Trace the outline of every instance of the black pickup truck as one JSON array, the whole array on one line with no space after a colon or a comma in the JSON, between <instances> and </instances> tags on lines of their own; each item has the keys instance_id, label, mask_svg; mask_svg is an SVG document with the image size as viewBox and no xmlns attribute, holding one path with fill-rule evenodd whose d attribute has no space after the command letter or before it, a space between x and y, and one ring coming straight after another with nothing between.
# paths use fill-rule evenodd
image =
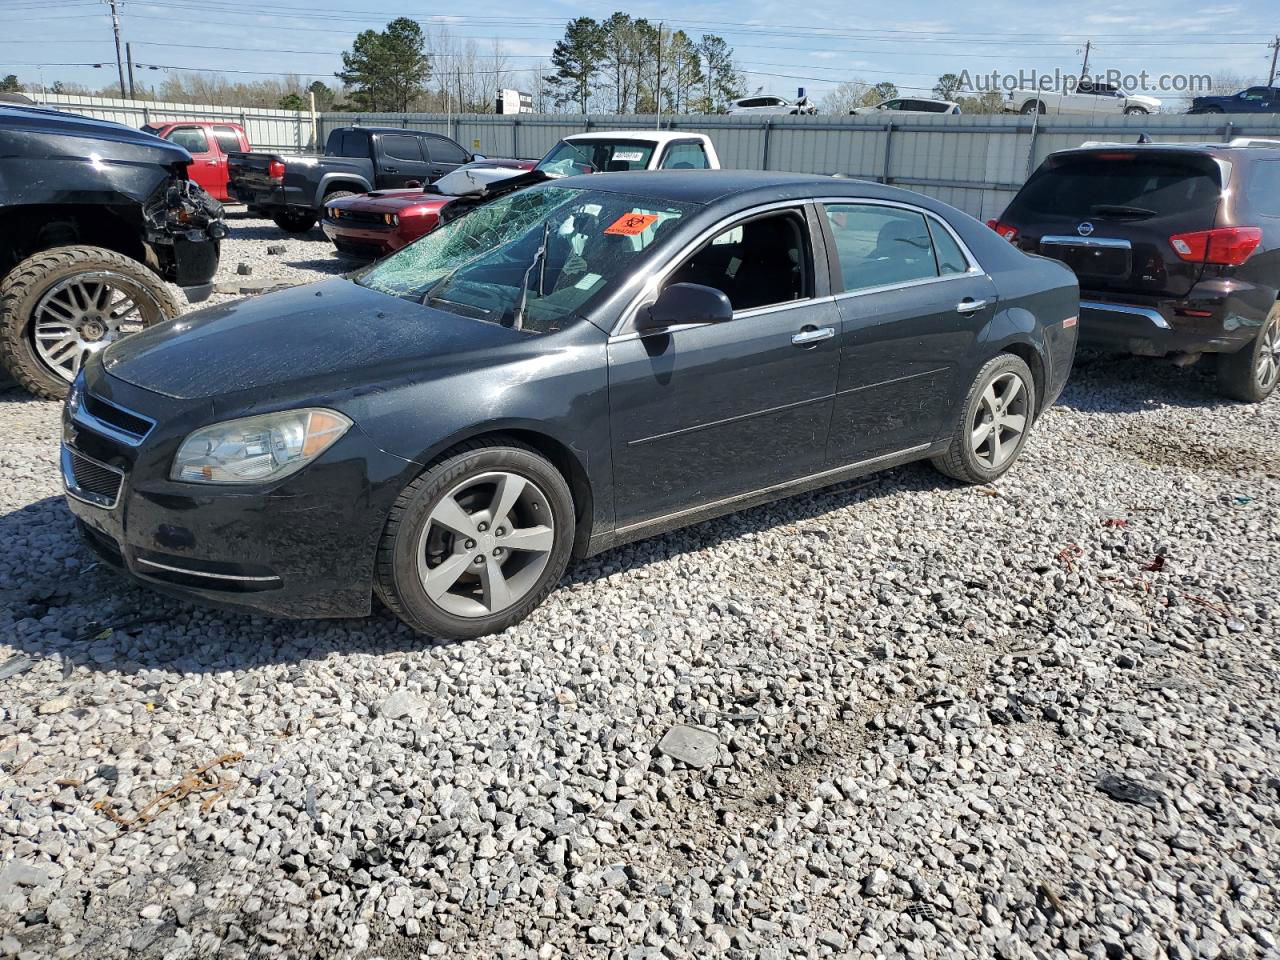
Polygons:
<instances>
[{"instance_id":1,"label":"black pickup truck","mask_svg":"<svg viewBox=\"0 0 1280 960\"><path fill-rule=\"evenodd\" d=\"M182 288L193 303L208 296L219 260L220 240L228 234L221 206L187 176L192 157L184 148L126 126L51 110L0 104L0 365L31 393L52 398L64 396L84 361L125 334L179 314L182 310L166 281Z\"/></svg>"},{"instance_id":2,"label":"black pickup truck","mask_svg":"<svg viewBox=\"0 0 1280 960\"><path fill-rule=\"evenodd\" d=\"M399 128L345 127L330 131L324 155L287 155L262 151L229 153L228 158L230 193L240 201L272 218L280 228L289 233L304 233L315 225L327 201L379 189L422 186L477 158L451 139L437 134Z\"/></svg>"}]
</instances>

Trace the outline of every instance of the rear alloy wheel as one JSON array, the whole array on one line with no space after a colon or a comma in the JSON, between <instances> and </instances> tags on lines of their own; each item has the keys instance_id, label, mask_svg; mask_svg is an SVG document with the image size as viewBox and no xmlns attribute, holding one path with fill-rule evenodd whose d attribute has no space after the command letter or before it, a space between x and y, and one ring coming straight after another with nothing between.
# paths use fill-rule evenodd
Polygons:
<instances>
[{"instance_id":1,"label":"rear alloy wheel","mask_svg":"<svg viewBox=\"0 0 1280 960\"><path fill-rule=\"evenodd\" d=\"M1149 111L1145 108L1140 106L1131 106L1124 109L1124 114L1132 116L1137 115L1148 115Z\"/></svg>"},{"instance_id":2,"label":"rear alloy wheel","mask_svg":"<svg viewBox=\"0 0 1280 960\"><path fill-rule=\"evenodd\" d=\"M0 360L17 382L39 397L62 398L86 360L122 337L182 312L164 282L144 265L121 254L103 248L72 246L46 250L19 263L0 284Z\"/></svg>"},{"instance_id":3,"label":"rear alloy wheel","mask_svg":"<svg viewBox=\"0 0 1280 960\"><path fill-rule=\"evenodd\" d=\"M282 230L290 234L303 234L311 230L316 224L318 219L315 213L308 211L285 210L272 215L273 222Z\"/></svg>"},{"instance_id":4,"label":"rear alloy wheel","mask_svg":"<svg viewBox=\"0 0 1280 960\"><path fill-rule=\"evenodd\" d=\"M1280 380L1280 304L1274 305L1257 337L1245 348L1233 354L1220 355L1218 359L1218 382L1221 392L1234 399L1254 403L1264 400L1275 390Z\"/></svg>"},{"instance_id":5,"label":"rear alloy wheel","mask_svg":"<svg viewBox=\"0 0 1280 960\"><path fill-rule=\"evenodd\" d=\"M436 637L464 639L499 632L523 619L546 597L564 572L573 542L574 510L569 488L555 467L531 449L512 443L481 442L466 445L419 477L400 496L388 522L379 552L377 592L387 606L412 628Z\"/></svg>"},{"instance_id":6,"label":"rear alloy wheel","mask_svg":"<svg viewBox=\"0 0 1280 960\"><path fill-rule=\"evenodd\" d=\"M1020 111L1023 115L1028 115L1037 113L1044 114L1046 110L1044 103L1037 100L1033 100L1024 103Z\"/></svg>"},{"instance_id":7,"label":"rear alloy wheel","mask_svg":"<svg viewBox=\"0 0 1280 960\"><path fill-rule=\"evenodd\" d=\"M1023 360L1010 354L1003 354L990 360L979 373L966 399L946 453L933 459L934 466L948 476L969 483L988 483L1002 476L1014 463L1023 449L1035 418L1035 385L1030 370Z\"/></svg>"}]
</instances>

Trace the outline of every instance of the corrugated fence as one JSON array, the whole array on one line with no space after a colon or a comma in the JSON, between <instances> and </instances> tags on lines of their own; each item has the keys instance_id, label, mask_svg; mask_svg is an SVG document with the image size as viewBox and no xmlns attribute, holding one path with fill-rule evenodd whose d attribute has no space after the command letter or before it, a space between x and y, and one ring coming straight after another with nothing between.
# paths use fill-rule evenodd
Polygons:
<instances>
[{"instance_id":1,"label":"corrugated fence","mask_svg":"<svg viewBox=\"0 0 1280 960\"><path fill-rule=\"evenodd\" d=\"M296 151L310 149L313 139L311 113L291 111L190 104L173 102L150 102L112 98L51 94L28 93L40 105L135 127L185 121L227 121L240 124L245 130L251 143L261 149Z\"/></svg>"},{"instance_id":2,"label":"corrugated fence","mask_svg":"<svg viewBox=\"0 0 1280 960\"><path fill-rule=\"evenodd\" d=\"M1094 140L1134 142L1144 132L1157 141L1220 141L1242 136L1280 139L1280 115L1164 115L1143 117L1023 116L898 116L889 121L881 117L699 116L663 116L662 128L710 134L725 167L846 175L896 184L926 193L980 218L998 216L1029 173L1051 152ZM38 98L50 106L131 125L186 120L231 120L242 124L258 149L306 150L323 143L330 129L344 125L391 126L431 131L451 136L468 148L488 156L538 158L563 136L587 131L655 129L656 117L646 116L371 114L319 113L314 131L309 113L57 95Z\"/></svg>"}]
</instances>

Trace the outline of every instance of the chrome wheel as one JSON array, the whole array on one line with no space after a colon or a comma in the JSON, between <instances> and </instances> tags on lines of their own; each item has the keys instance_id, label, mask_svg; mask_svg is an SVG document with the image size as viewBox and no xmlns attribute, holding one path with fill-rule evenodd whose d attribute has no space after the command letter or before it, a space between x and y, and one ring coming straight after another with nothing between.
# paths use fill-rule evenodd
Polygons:
<instances>
[{"instance_id":1,"label":"chrome wheel","mask_svg":"<svg viewBox=\"0 0 1280 960\"><path fill-rule=\"evenodd\" d=\"M532 480L512 472L496 471L471 476L450 490L432 507L420 535L417 550L418 576L428 597L444 611L458 617L476 618L497 614L522 601L537 585L550 559L555 540L554 520L547 496Z\"/></svg>"},{"instance_id":2,"label":"chrome wheel","mask_svg":"<svg viewBox=\"0 0 1280 960\"><path fill-rule=\"evenodd\" d=\"M1254 363L1254 375L1258 387L1264 393L1271 391L1280 379L1280 319L1274 319L1264 329L1260 335Z\"/></svg>"},{"instance_id":3,"label":"chrome wheel","mask_svg":"<svg viewBox=\"0 0 1280 960\"><path fill-rule=\"evenodd\" d=\"M158 314L158 305L147 302L145 292L127 278L118 274L103 271L79 274L67 278L54 285L40 299L33 312L31 332L37 355L42 363L65 381L72 381L87 358L119 338L142 329L147 324L142 309L149 306Z\"/></svg>"},{"instance_id":4,"label":"chrome wheel","mask_svg":"<svg viewBox=\"0 0 1280 960\"><path fill-rule=\"evenodd\" d=\"M970 436L971 449L979 462L988 469L997 470L1006 464L1017 452L1021 438L1027 427L1029 414L1028 393L1022 379L1015 372L1005 372L994 378L983 391L971 425Z\"/></svg>"}]
</instances>

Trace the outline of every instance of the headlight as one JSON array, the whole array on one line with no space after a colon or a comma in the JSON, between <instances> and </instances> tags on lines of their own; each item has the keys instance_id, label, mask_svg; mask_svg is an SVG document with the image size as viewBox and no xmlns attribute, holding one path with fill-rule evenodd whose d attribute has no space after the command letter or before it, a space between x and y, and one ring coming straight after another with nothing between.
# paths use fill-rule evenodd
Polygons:
<instances>
[{"instance_id":1,"label":"headlight","mask_svg":"<svg viewBox=\"0 0 1280 960\"><path fill-rule=\"evenodd\" d=\"M171 480L199 483L253 483L278 479L299 470L338 440L353 423L341 413L325 409L300 409L249 417L211 425L195 431L184 440L175 458L170 474Z\"/></svg>"},{"instance_id":2,"label":"headlight","mask_svg":"<svg viewBox=\"0 0 1280 960\"><path fill-rule=\"evenodd\" d=\"M384 220L387 225L398 225L399 221L398 215L392 214L384 214Z\"/></svg>"}]
</instances>

